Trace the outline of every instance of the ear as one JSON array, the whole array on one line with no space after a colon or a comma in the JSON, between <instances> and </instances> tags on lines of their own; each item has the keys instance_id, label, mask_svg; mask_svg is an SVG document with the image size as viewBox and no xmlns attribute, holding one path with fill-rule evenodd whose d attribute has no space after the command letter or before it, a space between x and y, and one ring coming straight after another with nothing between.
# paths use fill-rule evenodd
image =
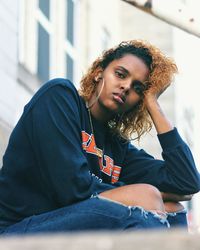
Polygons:
<instances>
[{"instance_id":1,"label":"ear","mask_svg":"<svg viewBox=\"0 0 200 250\"><path fill-rule=\"evenodd\" d=\"M95 81L98 82L102 79L102 72L99 72L95 78Z\"/></svg>"}]
</instances>

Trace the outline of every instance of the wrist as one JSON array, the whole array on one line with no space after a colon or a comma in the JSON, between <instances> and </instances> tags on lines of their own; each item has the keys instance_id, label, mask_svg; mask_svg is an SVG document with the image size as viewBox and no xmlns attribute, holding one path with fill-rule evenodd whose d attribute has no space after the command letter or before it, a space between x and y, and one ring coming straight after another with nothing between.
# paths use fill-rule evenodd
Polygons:
<instances>
[{"instance_id":1,"label":"wrist","mask_svg":"<svg viewBox=\"0 0 200 250\"><path fill-rule=\"evenodd\" d=\"M160 109L160 106L156 98L152 96L151 97L145 98L144 103L145 101L145 105L148 111L150 112L151 110Z\"/></svg>"}]
</instances>

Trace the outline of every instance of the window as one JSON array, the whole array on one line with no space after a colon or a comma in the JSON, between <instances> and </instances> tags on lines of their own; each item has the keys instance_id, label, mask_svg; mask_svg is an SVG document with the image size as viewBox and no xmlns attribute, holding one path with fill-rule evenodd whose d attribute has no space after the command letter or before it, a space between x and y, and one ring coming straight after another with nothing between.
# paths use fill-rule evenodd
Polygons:
<instances>
[{"instance_id":1,"label":"window","mask_svg":"<svg viewBox=\"0 0 200 250\"><path fill-rule=\"evenodd\" d=\"M74 79L73 78L74 64L74 62L72 58L69 54L66 54L66 74L68 79L73 82Z\"/></svg>"},{"instance_id":2,"label":"window","mask_svg":"<svg viewBox=\"0 0 200 250\"><path fill-rule=\"evenodd\" d=\"M109 44L110 40L110 34L106 28L104 26L102 29L102 36L101 41L102 47L102 51L108 49Z\"/></svg>"},{"instance_id":3,"label":"window","mask_svg":"<svg viewBox=\"0 0 200 250\"><path fill-rule=\"evenodd\" d=\"M38 25L38 53L37 72L40 79L44 82L46 82L49 78L49 52L50 36L49 34L43 27L39 22Z\"/></svg>"},{"instance_id":4,"label":"window","mask_svg":"<svg viewBox=\"0 0 200 250\"><path fill-rule=\"evenodd\" d=\"M43 13L49 20L50 17L50 1L48 0L39 0L39 7L40 9Z\"/></svg>"},{"instance_id":5,"label":"window","mask_svg":"<svg viewBox=\"0 0 200 250\"><path fill-rule=\"evenodd\" d=\"M68 41L73 45L74 43L74 1L72 0L67 0L67 9L66 13L67 25L66 24L67 29L66 32L67 32L66 36Z\"/></svg>"},{"instance_id":6,"label":"window","mask_svg":"<svg viewBox=\"0 0 200 250\"><path fill-rule=\"evenodd\" d=\"M38 5L38 17L37 21L38 25L37 36L38 37L37 42L37 74L39 78L42 82L45 82L49 80L50 76L50 55L51 51L50 50L51 42L52 26L53 26L50 15L50 0L39 0Z\"/></svg>"},{"instance_id":7,"label":"window","mask_svg":"<svg viewBox=\"0 0 200 250\"><path fill-rule=\"evenodd\" d=\"M65 45L66 63L66 78L67 78L73 82L74 82L74 75L75 71L74 69L76 66L76 52L75 33L75 22L74 17L76 13L75 10L75 3L77 3L77 1L75 0L65 0L66 6L66 10L65 14L67 22L66 29Z\"/></svg>"}]
</instances>

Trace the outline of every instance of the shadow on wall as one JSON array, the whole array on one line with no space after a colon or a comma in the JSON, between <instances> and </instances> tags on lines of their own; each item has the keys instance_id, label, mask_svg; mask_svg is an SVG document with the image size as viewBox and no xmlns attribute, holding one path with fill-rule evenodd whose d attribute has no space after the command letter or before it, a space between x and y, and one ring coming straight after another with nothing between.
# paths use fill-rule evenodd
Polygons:
<instances>
[{"instance_id":1,"label":"shadow on wall","mask_svg":"<svg viewBox=\"0 0 200 250\"><path fill-rule=\"evenodd\" d=\"M7 126L0 121L0 169L2 166L2 158L4 154L5 150L6 149L9 137L12 130L12 128L8 128L8 126Z\"/></svg>"}]
</instances>

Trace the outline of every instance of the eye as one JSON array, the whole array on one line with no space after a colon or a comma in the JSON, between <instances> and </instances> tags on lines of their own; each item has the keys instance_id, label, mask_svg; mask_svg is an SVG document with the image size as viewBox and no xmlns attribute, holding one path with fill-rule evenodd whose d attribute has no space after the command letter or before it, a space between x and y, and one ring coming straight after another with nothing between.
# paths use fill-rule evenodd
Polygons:
<instances>
[{"instance_id":1,"label":"eye","mask_svg":"<svg viewBox=\"0 0 200 250\"><path fill-rule=\"evenodd\" d=\"M116 76L120 78L121 79L123 79L127 76L125 74L120 71L115 71Z\"/></svg>"},{"instance_id":2,"label":"eye","mask_svg":"<svg viewBox=\"0 0 200 250\"><path fill-rule=\"evenodd\" d=\"M133 90L140 96L143 96L144 92L145 91L147 86L142 83L142 82L138 80L134 80L136 81L133 81L132 86Z\"/></svg>"}]
</instances>

